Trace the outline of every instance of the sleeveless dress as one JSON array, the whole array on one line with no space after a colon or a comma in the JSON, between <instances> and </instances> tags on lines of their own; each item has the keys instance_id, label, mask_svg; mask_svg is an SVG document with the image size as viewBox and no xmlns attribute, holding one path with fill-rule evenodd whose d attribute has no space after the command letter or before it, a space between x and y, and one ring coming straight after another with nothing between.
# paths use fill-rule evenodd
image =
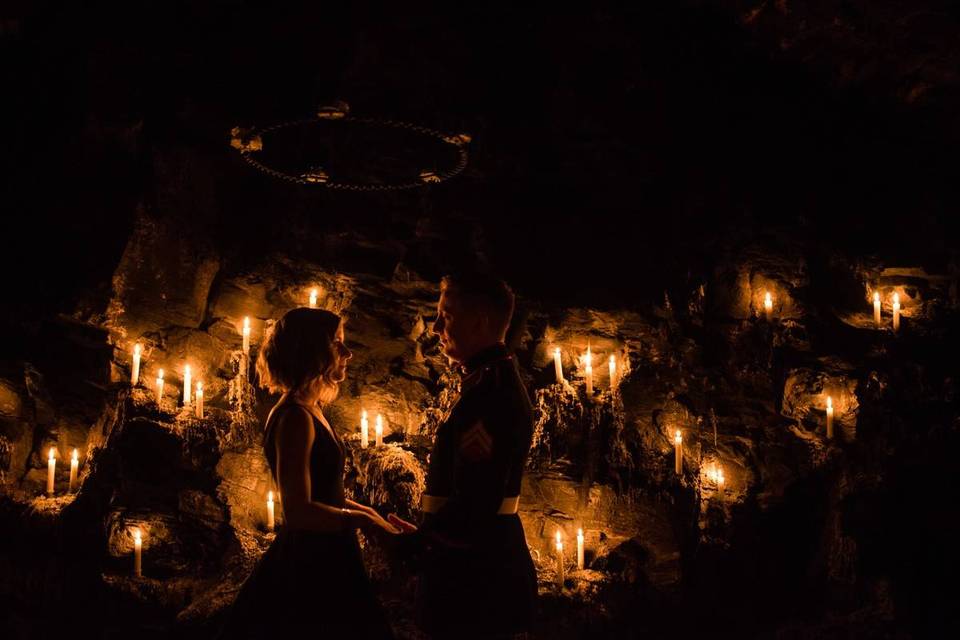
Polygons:
<instances>
[{"instance_id":1,"label":"sleeveless dress","mask_svg":"<svg viewBox=\"0 0 960 640\"><path fill-rule=\"evenodd\" d=\"M222 638L276 638L279 632L288 630L309 633L310 637L337 638L393 638L391 630L366 574L356 533L352 530L333 533L291 530L280 525L275 539L241 589L220 634ZM315 436L309 459L311 479L312 500L336 507L345 507L343 479L345 457L342 443L334 430L329 428L311 413ZM275 427L281 415L299 405L284 403L275 408L268 421L263 440L265 453L275 481L277 474L274 440Z\"/></svg>"}]
</instances>

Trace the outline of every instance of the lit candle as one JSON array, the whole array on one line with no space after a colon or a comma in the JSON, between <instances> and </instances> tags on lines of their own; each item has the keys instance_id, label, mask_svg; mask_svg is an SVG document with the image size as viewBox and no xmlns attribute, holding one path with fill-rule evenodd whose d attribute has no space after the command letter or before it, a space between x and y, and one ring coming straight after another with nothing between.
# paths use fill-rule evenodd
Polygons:
<instances>
[{"instance_id":1,"label":"lit candle","mask_svg":"<svg viewBox=\"0 0 960 640\"><path fill-rule=\"evenodd\" d=\"M561 351L559 347L554 349L554 361L556 378L556 382L560 384L564 383L564 379L563 374L561 360Z\"/></svg>"},{"instance_id":2,"label":"lit candle","mask_svg":"<svg viewBox=\"0 0 960 640\"><path fill-rule=\"evenodd\" d=\"M309 300L309 308L317 308L318 291L316 288L312 288L310 293Z\"/></svg>"},{"instance_id":3,"label":"lit candle","mask_svg":"<svg viewBox=\"0 0 960 640\"><path fill-rule=\"evenodd\" d=\"M156 380L156 401L158 406L160 406L162 402L164 383L164 371L161 367L158 372L158 376Z\"/></svg>"},{"instance_id":4,"label":"lit candle","mask_svg":"<svg viewBox=\"0 0 960 640\"><path fill-rule=\"evenodd\" d=\"M204 396L202 382L198 381L196 384L195 405L195 414L197 418L204 418Z\"/></svg>"},{"instance_id":5,"label":"lit candle","mask_svg":"<svg viewBox=\"0 0 960 640\"><path fill-rule=\"evenodd\" d=\"M242 350L244 354L249 354L250 344L250 322L249 317L244 317L243 323L242 334Z\"/></svg>"},{"instance_id":6,"label":"lit candle","mask_svg":"<svg viewBox=\"0 0 960 640\"><path fill-rule=\"evenodd\" d=\"M56 463L55 452L55 448L52 446L49 450L48 459L48 471L46 493L51 496L54 494L54 484Z\"/></svg>"},{"instance_id":7,"label":"lit candle","mask_svg":"<svg viewBox=\"0 0 960 640\"><path fill-rule=\"evenodd\" d=\"M586 391L588 398L593 396L593 381L592 358L591 349L589 345L588 346L585 361L586 387Z\"/></svg>"},{"instance_id":8,"label":"lit candle","mask_svg":"<svg viewBox=\"0 0 960 640\"><path fill-rule=\"evenodd\" d=\"M900 322L900 302L898 293L894 293L892 306L893 310L893 329L895 332L899 330Z\"/></svg>"},{"instance_id":9,"label":"lit candle","mask_svg":"<svg viewBox=\"0 0 960 640\"><path fill-rule=\"evenodd\" d=\"M183 402L185 406L189 405L191 401L191 371L189 365L185 365L184 370L184 385Z\"/></svg>"},{"instance_id":10,"label":"lit candle","mask_svg":"<svg viewBox=\"0 0 960 640\"><path fill-rule=\"evenodd\" d=\"M141 344L138 343L134 345L132 370L131 377L131 386L137 386L139 379L141 356L142 347Z\"/></svg>"},{"instance_id":11,"label":"lit candle","mask_svg":"<svg viewBox=\"0 0 960 640\"><path fill-rule=\"evenodd\" d=\"M78 471L78 451L75 447L72 453L70 474L69 487L69 492L72 493L76 492Z\"/></svg>"},{"instance_id":12,"label":"lit candle","mask_svg":"<svg viewBox=\"0 0 960 640\"><path fill-rule=\"evenodd\" d=\"M368 421L367 414L366 410L362 410L361 419L361 447L365 449L368 445Z\"/></svg>"},{"instance_id":13,"label":"lit candle","mask_svg":"<svg viewBox=\"0 0 960 640\"><path fill-rule=\"evenodd\" d=\"M609 365L610 387L611 391L615 390L616 384L616 362L615 355L609 355Z\"/></svg>"},{"instance_id":14,"label":"lit candle","mask_svg":"<svg viewBox=\"0 0 960 640\"><path fill-rule=\"evenodd\" d=\"M584 536L582 528L578 529L577 540L577 566L578 570L584 570Z\"/></svg>"},{"instance_id":15,"label":"lit candle","mask_svg":"<svg viewBox=\"0 0 960 640\"><path fill-rule=\"evenodd\" d=\"M766 320L769 321L772 319L772 298L770 292L766 290L764 298L764 305Z\"/></svg>"},{"instance_id":16,"label":"lit candle","mask_svg":"<svg viewBox=\"0 0 960 640\"><path fill-rule=\"evenodd\" d=\"M881 305L880 296L879 292L874 292L873 297L873 302L874 318L876 327L880 329L881 323Z\"/></svg>"},{"instance_id":17,"label":"lit candle","mask_svg":"<svg viewBox=\"0 0 960 640\"><path fill-rule=\"evenodd\" d=\"M274 501L273 496L273 491L268 491L267 506L267 530L272 532L275 528Z\"/></svg>"},{"instance_id":18,"label":"lit candle","mask_svg":"<svg viewBox=\"0 0 960 640\"><path fill-rule=\"evenodd\" d=\"M718 466L716 472L716 479L718 494L721 500L723 499L724 495L725 476L722 467Z\"/></svg>"},{"instance_id":19,"label":"lit candle","mask_svg":"<svg viewBox=\"0 0 960 640\"><path fill-rule=\"evenodd\" d=\"M564 580L564 568L563 545L559 528L556 532L556 541L555 545L557 556L557 575L558 585L562 588Z\"/></svg>"},{"instance_id":20,"label":"lit candle","mask_svg":"<svg viewBox=\"0 0 960 640\"><path fill-rule=\"evenodd\" d=\"M142 577L142 544L141 533L139 529L134 529L133 533L134 539L134 577Z\"/></svg>"},{"instance_id":21,"label":"lit candle","mask_svg":"<svg viewBox=\"0 0 960 640\"><path fill-rule=\"evenodd\" d=\"M677 475L682 475L682 435L680 429L675 432L674 444L675 446L675 471Z\"/></svg>"},{"instance_id":22,"label":"lit candle","mask_svg":"<svg viewBox=\"0 0 960 640\"><path fill-rule=\"evenodd\" d=\"M832 396L827 396L826 403L826 428L827 438L832 440L833 434L833 421L834 411L832 403Z\"/></svg>"},{"instance_id":23,"label":"lit candle","mask_svg":"<svg viewBox=\"0 0 960 640\"><path fill-rule=\"evenodd\" d=\"M376 418L375 425L375 445L379 447L383 445L383 422L382 417L379 413Z\"/></svg>"}]
</instances>

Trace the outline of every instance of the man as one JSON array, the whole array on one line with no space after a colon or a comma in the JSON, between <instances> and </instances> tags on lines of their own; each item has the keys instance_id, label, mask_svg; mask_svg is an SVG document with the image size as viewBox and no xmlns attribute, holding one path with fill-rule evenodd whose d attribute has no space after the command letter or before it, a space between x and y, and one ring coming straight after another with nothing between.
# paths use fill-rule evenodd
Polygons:
<instances>
[{"instance_id":1,"label":"man","mask_svg":"<svg viewBox=\"0 0 960 640\"><path fill-rule=\"evenodd\" d=\"M537 589L536 574L517 512L522 474L532 439L532 409L513 357L505 345L505 337L513 313L514 295L505 282L482 274L443 278L433 333L439 336L443 352L462 369L461 396L437 431L421 505L423 515L418 534L425 548L418 592L418 612L422 628L435 637L509 637L530 631ZM417 528L391 514L390 521L410 533Z\"/></svg>"}]
</instances>

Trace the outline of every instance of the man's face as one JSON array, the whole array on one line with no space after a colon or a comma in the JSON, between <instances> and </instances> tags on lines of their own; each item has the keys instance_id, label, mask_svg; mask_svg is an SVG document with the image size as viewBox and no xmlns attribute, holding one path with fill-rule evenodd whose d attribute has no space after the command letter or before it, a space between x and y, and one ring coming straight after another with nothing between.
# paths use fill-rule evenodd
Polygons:
<instances>
[{"instance_id":1,"label":"man's face","mask_svg":"<svg viewBox=\"0 0 960 640\"><path fill-rule=\"evenodd\" d=\"M463 363L485 346L488 339L485 322L482 314L470 309L459 300L456 294L451 295L444 290L438 303L437 316L432 328L432 332L440 337L441 346L445 355L455 361Z\"/></svg>"}]
</instances>

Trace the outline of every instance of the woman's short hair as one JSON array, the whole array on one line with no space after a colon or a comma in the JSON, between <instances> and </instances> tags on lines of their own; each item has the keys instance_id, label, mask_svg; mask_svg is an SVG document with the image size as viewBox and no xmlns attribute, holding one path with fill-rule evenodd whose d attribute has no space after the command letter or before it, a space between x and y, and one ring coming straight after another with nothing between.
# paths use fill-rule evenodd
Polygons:
<instances>
[{"instance_id":1,"label":"woman's short hair","mask_svg":"<svg viewBox=\"0 0 960 640\"><path fill-rule=\"evenodd\" d=\"M336 396L339 384L331 377L337 361L334 344L342 319L339 315L323 309L295 308L285 313L273 327L260 349L256 365L260 386L276 393L295 391L317 381L322 384L321 403L331 402Z\"/></svg>"}]
</instances>

